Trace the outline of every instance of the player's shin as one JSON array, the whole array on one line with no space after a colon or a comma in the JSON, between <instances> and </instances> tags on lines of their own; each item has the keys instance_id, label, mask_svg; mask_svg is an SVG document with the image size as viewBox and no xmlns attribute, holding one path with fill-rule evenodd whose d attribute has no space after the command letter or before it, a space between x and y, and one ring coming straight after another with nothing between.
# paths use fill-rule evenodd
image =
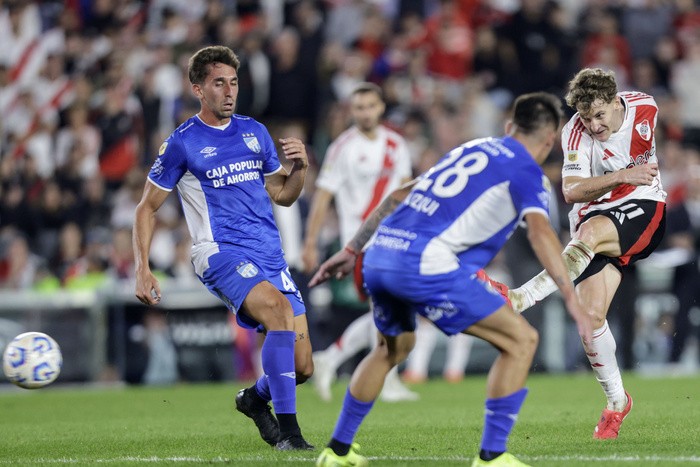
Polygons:
<instances>
[{"instance_id":1,"label":"player's shin","mask_svg":"<svg viewBox=\"0 0 700 467\"><path fill-rule=\"evenodd\" d=\"M348 388L345 397L340 415L333 433L332 438L328 445L338 456L345 456L349 451L353 440L358 430L360 425L373 406L374 400L367 402L360 401L353 396Z\"/></svg>"},{"instance_id":2,"label":"player's shin","mask_svg":"<svg viewBox=\"0 0 700 467\"><path fill-rule=\"evenodd\" d=\"M517 289L513 289L509 291L509 298L515 311L521 312L547 297L558 289L557 286L546 271L543 271L536 276ZM569 273L569 277L573 280L580 276L589 265L594 256L594 252L584 243L574 238L565 248L562 254L563 259L567 267Z\"/></svg>"},{"instance_id":3,"label":"player's shin","mask_svg":"<svg viewBox=\"0 0 700 467\"><path fill-rule=\"evenodd\" d=\"M587 357L595 374L597 379L605 393L608 401L607 406L608 410L621 411L625 408L627 401L620 372L615 355L616 349L616 343L611 331L606 320L603 326L599 329L593 331L593 337L588 345L584 345Z\"/></svg>"},{"instance_id":4,"label":"player's shin","mask_svg":"<svg viewBox=\"0 0 700 467\"><path fill-rule=\"evenodd\" d=\"M483 433L481 443L481 450L480 455L481 459L488 461L496 457L507 450L506 446L509 435L517 419L518 414L527 395L528 390L523 388L505 397L487 399L485 405L485 420Z\"/></svg>"},{"instance_id":5,"label":"player's shin","mask_svg":"<svg viewBox=\"0 0 700 467\"><path fill-rule=\"evenodd\" d=\"M268 331L262 349L262 365L268 380L272 402L280 424L281 438L287 433L298 431L298 426L295 419L292 420L288 417L280 417L280 414L296 414L296 375L294 363L294 345L295 333L291 331Z\"/></svg>"}]
</instances>

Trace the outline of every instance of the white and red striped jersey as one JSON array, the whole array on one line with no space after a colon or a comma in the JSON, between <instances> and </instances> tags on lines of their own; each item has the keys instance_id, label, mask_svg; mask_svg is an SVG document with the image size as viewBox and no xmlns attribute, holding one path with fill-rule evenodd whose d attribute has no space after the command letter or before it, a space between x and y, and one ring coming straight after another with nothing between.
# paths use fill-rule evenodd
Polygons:
<instances>
[{"instance_id":1,"label":"white and red striped jersey","mask_svg":"<svg viewBox=\"0 0 700 467\"><path fill-rule=\"evenodd\" d=\"M411 178L412 174L411 161L405 140L396 132L384 126L378 127L376 139L368 139L357 127L353 126L339 135L329 147L326 153L320 173L316 181L316 186L333 193L340 226L340 237L342 244L347 244L372 210L386 196L399 186L403 180Z\"/></svg>"},{"instance_id":2,"label":"white and red striped jersey","mask_svg":"<svg viewBox=\"0 0 700 467\"><path fill-rule=\"evenodd\" d=\"M621 128L604 143L594 139L586 129L577 112L562 129L562 146L564 157L562 177L597 177L616 171L647 163L658 163L658 157L656 153L655 133L657 120L658 108L653 97L642 92L622 92L618 93L626 109ZM575 204L569 216L572 233L579 222L589 212L609 209L635 199L665 201L667 193L663 190L659 172L650 186L621 185L594 201Z\"/></svg>"}]
</instances>

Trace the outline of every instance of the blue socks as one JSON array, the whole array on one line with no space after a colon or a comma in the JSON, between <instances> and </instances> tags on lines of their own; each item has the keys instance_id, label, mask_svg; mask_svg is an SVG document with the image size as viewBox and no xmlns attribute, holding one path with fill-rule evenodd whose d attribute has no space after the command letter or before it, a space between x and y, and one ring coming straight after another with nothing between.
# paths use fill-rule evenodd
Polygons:
<instances>
[{"instance_id":1,"label":"blue socks","mask_svg":"<svg viewBox=\"0 0 700 467\"><path fill-rule=\"evenodd\" d=\"M527 395L528 390L524 388L508 396L486 400L485 407L485 421L481 444L481 451L490 451L496 453L501 453L506 451L506 445L508 437L514 425L521 407Z\"/></svg>"},{"instance_id":2,"label":"blue socks","mask_svg":"<svg viewBox=\"0 0 700 467\"><path fill-rule=\"evenodd\" d=\"M352 396L348 387L342 409L332 437L332 439L349 446L352 442L357 431L362 421L372 408L374 401L366 402L359 401Z\"/></svg>"},{"instance_id":3,"label":"blue socks","mask_svg":"<svg viewBox=\"0 0 700 467\"><path fill-rule=\"evenodd\" d=\"M256 389L261 398L268 400L272 400L274 408L276 414L296 414L296 377L294 357L294 351L295 331L268 331L261 350L262 367L265 373L256 383Z\"/></svg>"}]
</instances>

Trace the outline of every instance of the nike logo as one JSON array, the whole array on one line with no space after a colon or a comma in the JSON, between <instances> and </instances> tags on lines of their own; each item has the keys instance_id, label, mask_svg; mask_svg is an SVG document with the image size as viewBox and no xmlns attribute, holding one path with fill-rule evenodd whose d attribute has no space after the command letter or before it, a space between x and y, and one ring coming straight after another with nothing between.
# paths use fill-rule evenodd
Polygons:
<instances>
[{"instance_id":1,"label":"nike logo","mask_svg":"<svg viewBox=\"0 0 700 467\"><path fill-rule=\"evenodd\" d=\"M282 373L279 375L284 376L292 379L296 379L296 373L294 372L289 372L285 373Z\"/></svg>"}]
</instances>

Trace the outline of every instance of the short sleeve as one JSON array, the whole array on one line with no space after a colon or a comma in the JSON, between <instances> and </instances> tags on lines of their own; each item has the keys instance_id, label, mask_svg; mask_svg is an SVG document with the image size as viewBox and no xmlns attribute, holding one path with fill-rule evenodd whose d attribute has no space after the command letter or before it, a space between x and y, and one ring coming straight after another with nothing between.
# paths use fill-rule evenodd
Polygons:
<instances>
[{"instance_id":1,"label":"short sleeve","mask_svg":"<svg viewBox=\"0 0 700 467\"><path fill-rule=\"evenodd\" d=\"M178 182L187 170L187 161L185 148L181 140L172 134L160 147L158 152L158 156L151 168L148 177L150 181L163 190L170 191L176 186Z\"/></svg>"},{"instance_id":2,"label":"short sleeve","mask_svg":"<svg viewBox=\"0 0 700 467\"><path fill-rule=\"evenodd\" d=\"M346 175L349 171L344 168L344 159L342 146L338 143L339 137L328 149L318 176L316 182L316 186L331 193L336 193L339 187L343 186Z\"/></svg>"},{"instance_id":3,"label":"short sleeve","mask_svg":"<svg viewBox=\"0 0 700 467\"><path fill-rule=\"evenodd\" d=\"M264 125L260 124L261 146L264 152L263 169L263 174L266 176L270 175L280 170L281 166L275 145L268 131Z\"/></svg>"},{"instance_id":4,"label":"short sleeve","mask_svg":"<svg viewBox=\"0 0 700 467\"><path fill-rule=\"evenodd\" d=\"M412 166L410 154L405 140L401 139L397 149L397 174L401 180L408 179L412 178Z\"/></svg>"},{"instance_id":5,"label":"short sleeve","mask_svg":"<svg viewBox=\"0 0 700 467\"><path fill-rule=\"evenodd\" d=\"M562 177L574 176L587 178L591 176L591 158L593 142L592 138L580 128L580 125L574 125L568 124L562 131L562 146L563 156Z\"/></svg>"},{"instance_id":6,"label":"short sleeve","mask_svg":"<svg viewBox=\"0 0 700 467\"><path fill-rule=\"evenodd\" d=\"M511 180L510 188L511 198L521 220L525 214L532 212L539 212L549 218L549 202L551 194L551 185L548 179L544 174L539 166L531 164L517 171L518 175Z\"/></svg>"}]
</instances>

